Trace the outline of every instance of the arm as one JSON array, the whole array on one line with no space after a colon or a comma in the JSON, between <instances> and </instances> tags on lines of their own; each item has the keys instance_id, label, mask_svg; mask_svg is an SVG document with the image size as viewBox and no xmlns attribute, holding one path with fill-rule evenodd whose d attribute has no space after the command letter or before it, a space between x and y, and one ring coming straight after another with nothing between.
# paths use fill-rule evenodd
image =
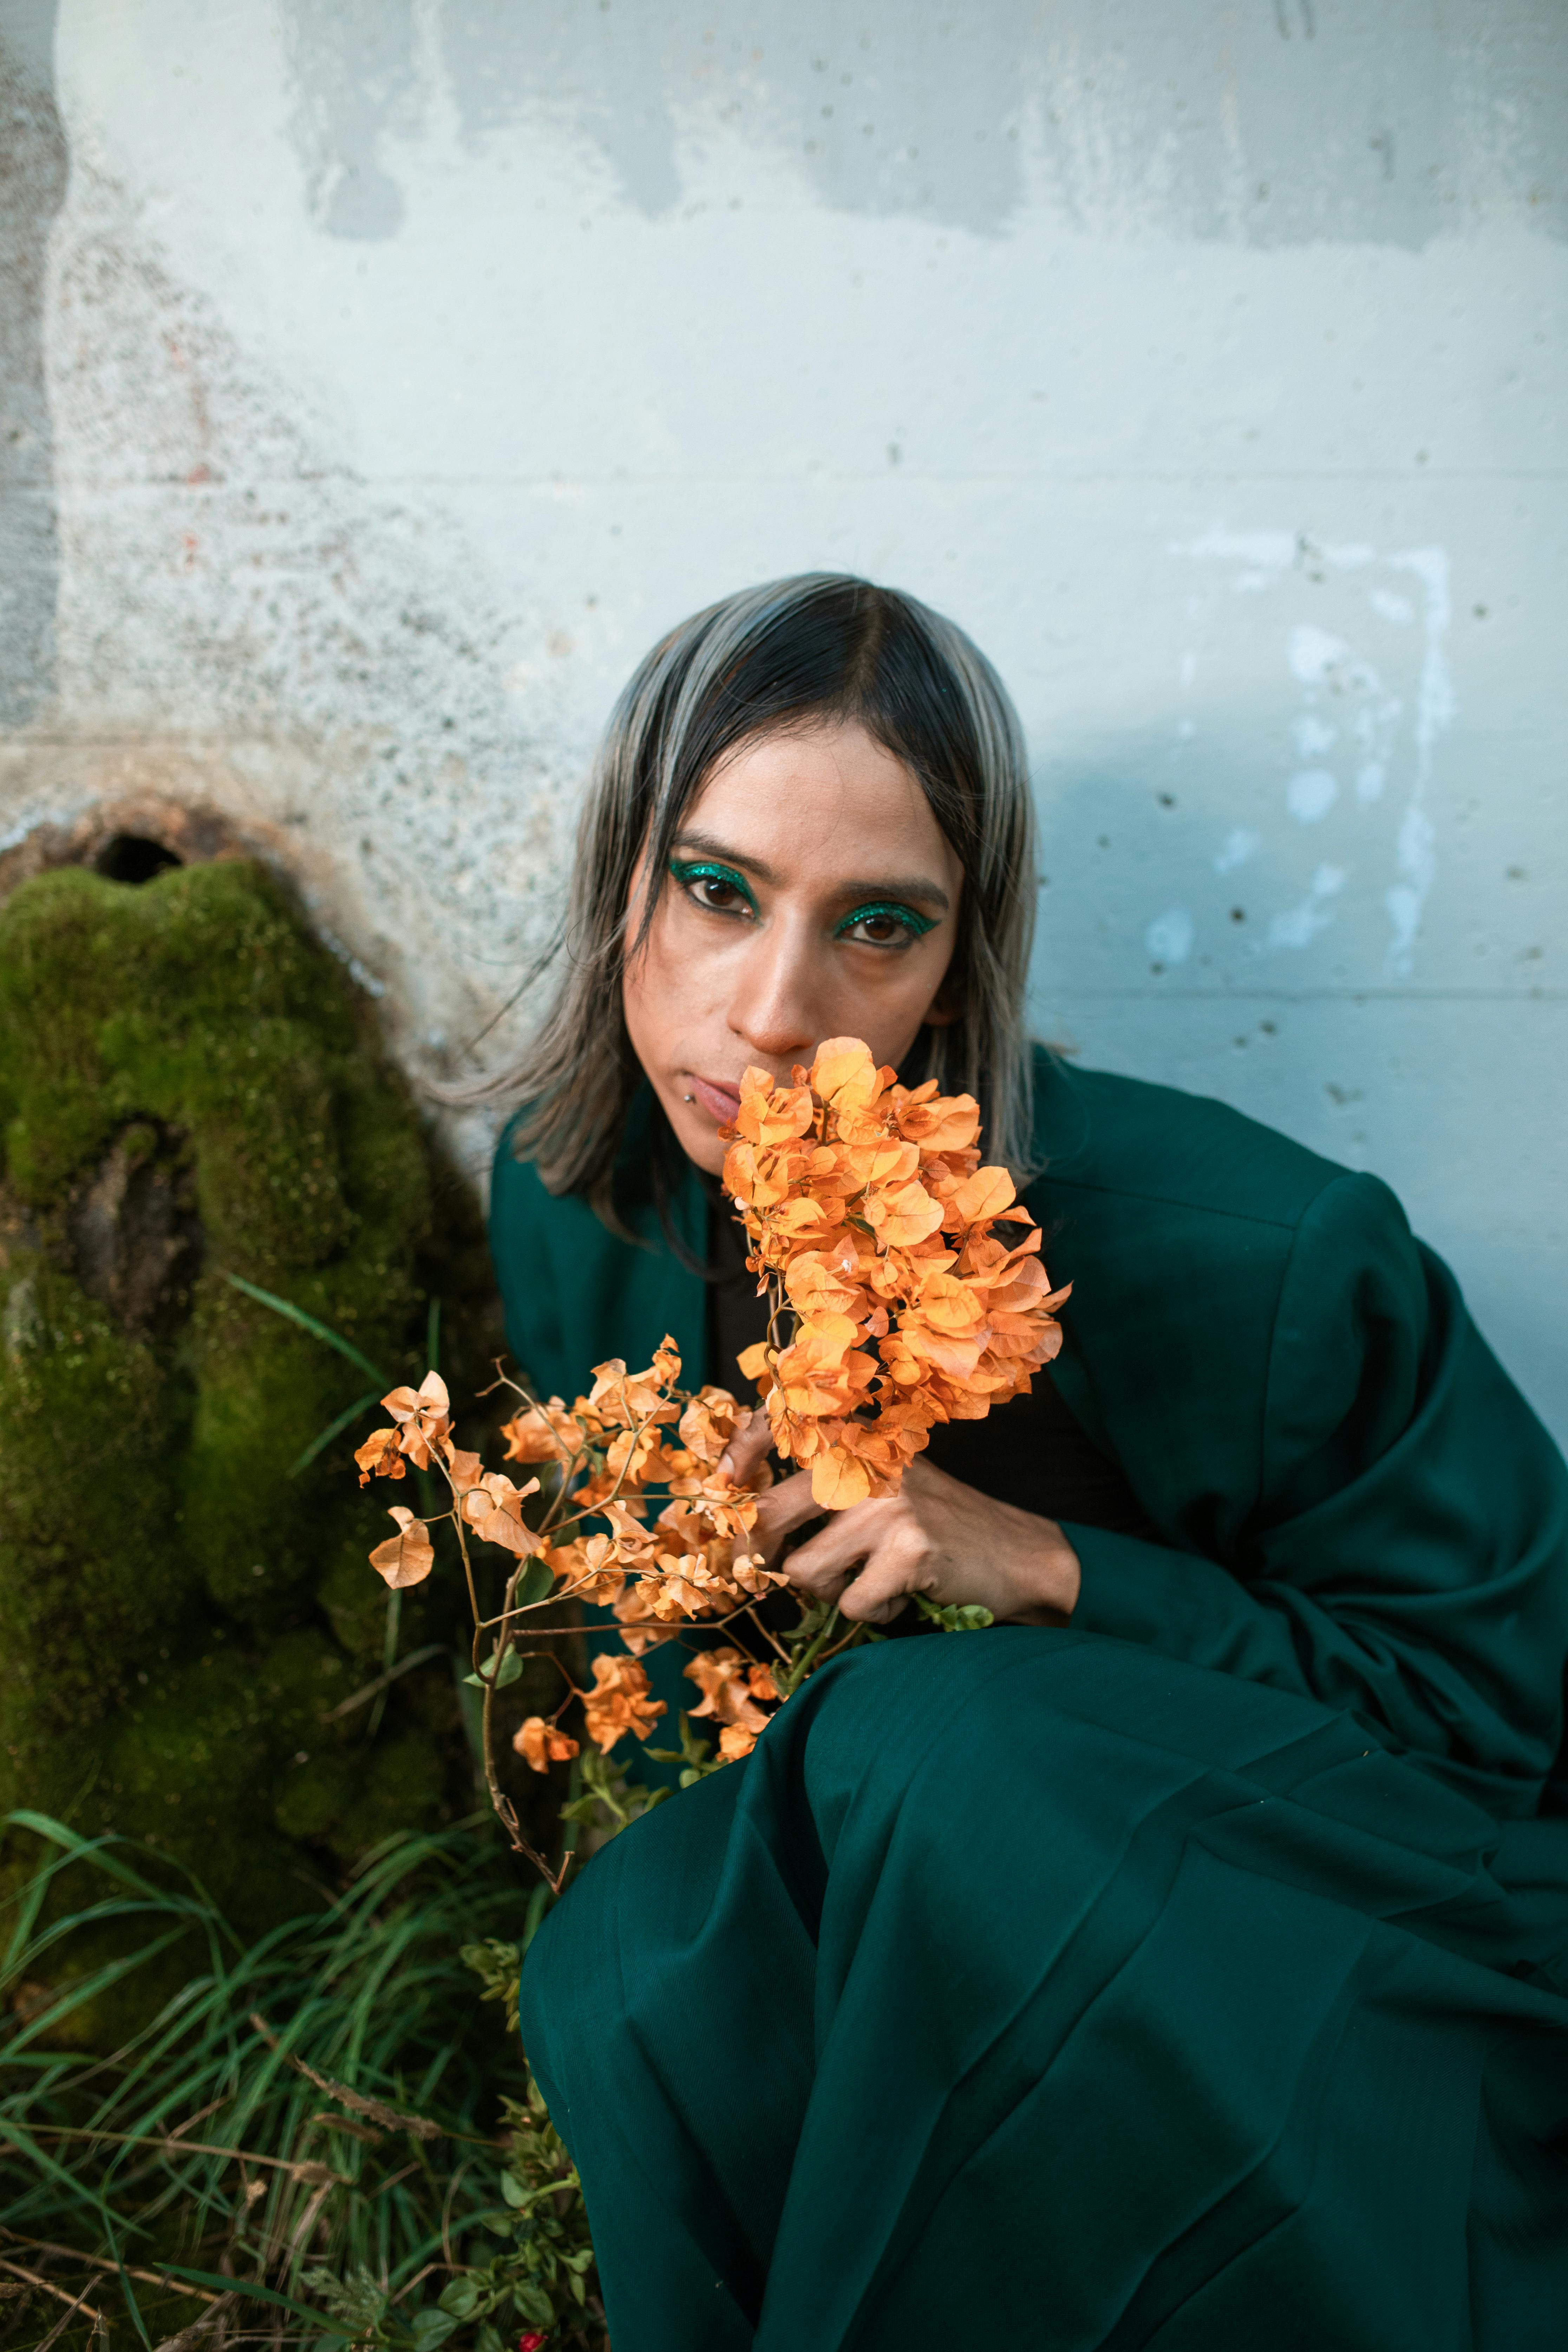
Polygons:
<instances>
[{"instance_id":1,"label":"arm","mask_svg":"<svg viewBox=\"0 0 1568 2352\"><path fill-rule=\"evenodd\" d=\"M1256 1444L1228 1452L1257 1464L1257 1492L1242 1498L1237 1557L1223 1562L1173 1546L1016 1511L916 1463L898 1497L841 1513L789 1559L791 1579L857 1618L885 1621L917 1590L942 1601L979 1601L1012 1622L1071 1623L1354 1712L1380 1741L1443 1760L1461 1784L1516 1783L1527 1806L1561 1744L1563 1658L1568 1647L1568 1474L1552 1444L1479 1337L1447 1268L1415 1243L1394 1195L1373 1179L1343 1176L1325 1187L1298 1226L1279 1287L1261 1397L1214 1394L1211 1412L1258 1415ZM769 1544L816 1514L805 1477L786 1479L764 1501L762 1528ZM1144 1415L1123 1441L1129 1466L1163 1434Z\"/></svg>"},{"instance_id":2,"label":"arm","mask_svg":"<svg viewBox=\"0 0 1568 2352\"><path fill-rule=\"evenodd\" d=\"M1258 1492L1238 1559L1222 1564L1162 1545L1079 1526L1064 1528L1081 1562L1082 1585L1073 1623L1353 1711L1381 1740L1447 1762L1467 1783L1478 1775L1531 1787L1551 1769L1563 1736L1563 1663L1568 1645L1568 1475L1555 1449L1480 1339L1446 1266L1415 1243L1394 1195L1370 1178L1343 1177L1326 1186L1299 1224L1280 1287L1262 1401Z\"/></svg>"}]
</instances>

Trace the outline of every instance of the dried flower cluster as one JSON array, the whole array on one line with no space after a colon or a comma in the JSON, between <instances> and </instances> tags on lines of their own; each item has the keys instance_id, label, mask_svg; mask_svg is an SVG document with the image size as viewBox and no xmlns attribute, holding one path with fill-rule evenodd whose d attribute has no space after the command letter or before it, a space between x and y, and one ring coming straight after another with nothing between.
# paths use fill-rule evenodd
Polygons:
<instances>
[{"instance_id":1,"label":"dried flower cluster","mask_svg":"<svg viewBox=\"0 0 1568 2352\"><path fill-rule=\"evenodd\" d=\"M829 1510L892 1493L937 1423L983 1417L994 1403L1023 1391L1061 1343L1037 1228L1004 1169L980 1166L975 1101L900 1086L858 1040L830 1040L786 1087L756 1068L746 1073L723 1179L751 1242L748 1263L769 1303L769 1337L742 1360L767 1411L778 1455L810 1470L814 1500ZM745 1756L774 1707L832 1651L813 1612L783 1638L757 1614L757 1602L789 1580L752 1546L759 1496L771 1473L737 1486L718 1465L750 1411L721 1388L680 1391L680 1360L668 1339L641 1374L616 1360L596 1367L586 1396L537 1402L511 1382L522 1406L503 1428L506 1462L534 1472L521 1485L455 1444L447 1390L436 1373L382 1400L392 1420L357 1450L362 1476L404 1477L409 1466L444 1477L475 1618L475 1678L483 1689L489 1794L516 1844L555 1878L526 1842L497 1780L489 1745L492 1697L519 1671L518 1646L572 1629L563 1601L607 1605L619 1623L626 1654L595 1655L589 1689L568 1683L554 1717L530 1716L512 1745L537 1772L580 1752L559 1719L576 1703L587 1741L606 1755L627 1735L643 1741L666 1706L652 1697L640 1654L693 1621L740 1621L769 1663L734 1646L700 1648L684 1669L701 1694L689 1714L718 1726L721 1761ZM420 1583L435 1566L429 1519L394 1505L397 1532L370 1556L393 1588ZM483 1616L474 1583L470 1538L511 1555L500 1612ZM481 1663L483 1633L497 1637Z\"/></svg>"},{"instance_id":2,"label":"dried flower cluster","mask_svg":"<svg viewBox=\"0 0 1568 2352\"><path fill-rule=\"evenodd\" d=\"M1067 1292L1052 1293L1038 1255L1042 1237L1004 1169L979 1165L977 1106L971 1097L939 1097L934 1080L908 1090L855 1039L823 1045L809 1072L797 1067L787 1088L755 1069L746 1074L723 1178L753 1245L747 1264L787 1299L796 1328L788 1344L760 1343L742 1364L763 1394L779 1454L811 1468L814 1498L826 1509L891 1493L936 1423L983 1418L993 1404L1023 1391L1061 1343L1053 1311ZM1026 1228L1009 1244L994 1232L1000 1222Z\"/></svg>"}]
</instances>

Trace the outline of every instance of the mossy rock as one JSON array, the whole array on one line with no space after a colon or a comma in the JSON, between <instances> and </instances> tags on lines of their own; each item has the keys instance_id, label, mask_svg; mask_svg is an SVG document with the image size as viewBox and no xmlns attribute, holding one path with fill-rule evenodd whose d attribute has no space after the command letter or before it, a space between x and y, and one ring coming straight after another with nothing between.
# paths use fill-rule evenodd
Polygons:
<instances>
[{"instance_id":1,"label":"mossy rock","mask_svg":"<svg viewBox=\"0 0 1568 2352\"><path fill-rule=\"evenodd\" d=\"M192 1870L248 1934L325 1895L356 1856L393 1831L430 1826L475 1802L452 1660L444 1654L346 1716L331 1711L381 1672L389 1602L365 1556L388 1530L383 1494L360 1492L349 1453L373 1423L363 1416L296 1476L289 1470L326 1427L379 1382L226 1280L242 1276L321 1319L394 1381L423 1372L428 1301L440 1297L460 1360L447 1371L459 1396L488 1353L490 1285L474 1206L439 1156L374 1034L370 1009L271 877L235 861L175 868L136 888L70 868L26 883L0 913L0 1810L31 1807L89 1834L121 1831ZM456 1580L439 1576L402 1600L398 1654L458 1633Z\"/></svg>"}]
</instances>

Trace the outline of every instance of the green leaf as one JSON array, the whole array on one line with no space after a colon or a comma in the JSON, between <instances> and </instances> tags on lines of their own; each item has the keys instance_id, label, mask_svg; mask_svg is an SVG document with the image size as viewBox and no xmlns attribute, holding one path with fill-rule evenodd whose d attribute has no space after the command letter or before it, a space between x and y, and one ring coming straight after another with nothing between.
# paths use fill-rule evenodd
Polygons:
<instances>
[{"instance_id":1,"label":"green leaf","mask_svg":"<svg viewBox=\"0 0 1568 2352\"><path fill-rule=\"evenodd\" d=\"M298 1325L358 1366L377 1386L378 1392L394 1385L389 1377L359 1350L353 1343L311 1315L289 1301L233 1273L224 1269L224 1279L246 1295Z\"/></svg>"},{"instance_id":2,"label":"green leaf","mask_svg":"<svg viewBox=\"0 0 1568 2352\"><path fill-rule=\"evenodd\" d=\"M479 2283L470 2273L455 2277L438 2296L438 2308L460 2323L471 2316L481 2298L482 2290Z\"/></svg>"},{"instance_id":3,"label":"green leaf","mask_svg":"<svg viewBox=\"0 0 1568 2352\"><path fill-rule=\"evenodd\" d=\"M509 1648L502 1659L498 1672L496 1668L496 1652L485 1660L478 1673L471 1673L464 1678L468 1685L483 1688L493 1675L497 1690L503 1689L520 1678L523 1671L523 1656L514 1648Z\"/></svg>"},{"instance_id":4,"label":"green leaf","mask_svg":"<svg viewBox=\"0 0 1568 2352\"><path fill-rule=\"evenodd\" d=\"M531 2325L548 2327L555 2317L552 2299L535 2281L521 2280L513 2285L512 2297L519 2315ZM426 2352L422 2346L419 2352Z\"/></svg>"},{"instance_id":5,"label":"green leaf","mask_svg":"<svg viewBox=\"0 0 1568 2352\"><path fill-rule=\"evenodd\" d=\"M516 1590L514 1607L531 1609L550 1597L554 1589L555 1579L546 1561L536 1557L529 1560Z\"/></svg>"},{"instance_id":6,"label":"green leaf","mask_svg":"<svg viewBox=\"0 0 1568 2352\"><path fill-rule=\"evenodd\" d=\"M555 1897L549 1883L542 1882L532 1892L524 1919L521 1943L522 1951L526 1952Z\"/></svg>"},{"instance_id":7,"label":"green leaf","mask_svg":"<svg viewBox=\"0 0 1568 2352\"><path fill-rule=\"evenodd\" d=\"M291 1465L287 1475L291 1478L299 1475L344 1431L370 1406L379 1401L377 1391L373 1390L361 1396L321 1432L305 1449Z\"/></svg>"},{"instance_id":8,"label":"green leaf","mask_svg":"<svg viewBox=\"0 0 1568 2352\"><path fill-rule=\"evenodd\" d=\"M922 1594L915 1594L917 1611L922 1618L947 1632L981 1630L994 1624L994 1612L977 1604L939 1605Z\"/></svg>"},{"instance_id":9,"label":"green leaf","mask_svg":"<svg viewBox=\"0 0 1568 2352\"><path fill-rule=\"evenodd\" d=\"M411 2330L416 2352L434 2352L457 2330L459 2321L445 2311L434 2306L427 2306L417 2313L413 2319Z\"/></svg>"},{"instance_id":10,"label":"green leaf","mask_svg":"<svg viewBox=\"0 0 1568 2352\"><path fill-rule=\"evenodd\" d=\"M527 2203L528 2191L510 2172L501 2174L500 2180L501 2194L507 2204L514 2209L520 2209Z\"/></svg>"}]
</instances>

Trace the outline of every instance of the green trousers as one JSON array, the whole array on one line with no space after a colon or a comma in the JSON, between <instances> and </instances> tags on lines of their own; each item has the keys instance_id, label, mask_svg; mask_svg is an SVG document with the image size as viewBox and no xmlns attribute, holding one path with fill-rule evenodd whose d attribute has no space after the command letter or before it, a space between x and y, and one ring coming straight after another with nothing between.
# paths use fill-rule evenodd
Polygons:
<instances>
[{"instance_id":1,"label":"green trousers","mask_svg":"<svg viewBox=\"0 0 1568 2352\"><path fill-rule=\"evenodd\" d=\"M526 2050L584 2179L616 2352L1564 2352L1568 2330L1568 1821L1506 1822L1386 1751L1349 1715L1091 1633L1001 1629L882 1643L827 1667L774 1719L753 1756L658 1808L595 1858L535 1938L522 1975Z\"/></svg>"}]
</instances>

